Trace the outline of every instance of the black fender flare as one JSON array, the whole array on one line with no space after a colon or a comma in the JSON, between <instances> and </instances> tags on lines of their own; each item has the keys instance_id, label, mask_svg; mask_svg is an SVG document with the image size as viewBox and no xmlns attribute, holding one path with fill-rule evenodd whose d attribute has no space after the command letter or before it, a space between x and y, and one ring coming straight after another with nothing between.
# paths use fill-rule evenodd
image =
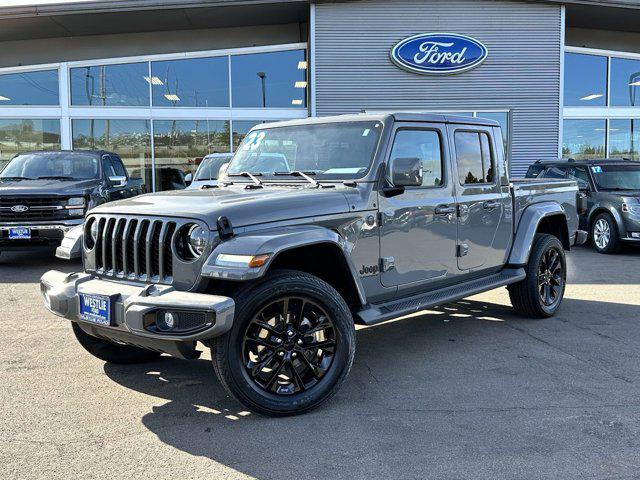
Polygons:
<instances>
[{"instance_id":1,"label":"black fender flare","mask_svg":"<svg viewBox=\"0 0 640 480\"><path fill-rule=\"evenodd\" d=\"M356 269L351 258L349 246L345 240L335 231L319 226L301 226L281 227L242 233L220 243L215 247L202 267L201 276L214 279L234 281L245 281L257 279L264 276L275 259L284 252L296 248L320 244L333 244L343 256L357 291L358 297L362 305L366 304L366 296ZM220 254L251 256L264 255L269 255L265 264L258 268L221 266L215 263Z\"/></svg>"}]
</instances>

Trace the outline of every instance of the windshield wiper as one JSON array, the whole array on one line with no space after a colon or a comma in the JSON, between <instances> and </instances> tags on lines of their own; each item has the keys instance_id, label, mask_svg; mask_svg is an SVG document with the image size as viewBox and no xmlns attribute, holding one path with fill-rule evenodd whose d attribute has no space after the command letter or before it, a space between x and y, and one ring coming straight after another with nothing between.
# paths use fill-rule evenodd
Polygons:
<instances>
[{"instance_id":1,"label":"windshield wiper","mask_svg":"<svg viewBox=\"0 0 640 480\"><path fill-rule=\"evenodd\" d=\"M33 180L35 179L30 177L14 176L7 176L5 177L0 177L0 181L10 181L29 180Z\"/></svg>"},{"instance_id":2,"label":"windshield wiper","mask_svg":"<svg viewBox=\"0 0 640 480\"><path fill-rule=\"evenodd\" d=\"M319 187L319 182L309 176L310 175L316 175L316 172L312 171L301 171L293 170L295 171L283 172L274 172L273 175L276 176L295 176L300 177L304 179L310 183L315 188Z\"/></svg>"},{"instance_id":3,"label":"windshield wiper","mask_svg":"<svg viewBox=\"0 0 640 480\"><path fill-rule=\"evenodd\" d=\"M245 177L251 179L254 183L253 189L254 188L261 188L263 187L262 182L256 177L262 175L262 173L258 172L253 173L245 171L244 172L234 173L227 173L227 176L231 177L234 176Z\"/></svg>"},{"instance_id":4,"label":"windshield wiper","mask_svg":"<svg viewBox=\"0 0 640 480\"><path fill-rule=\"evenodd\" d=\"M43 179L62 180L75 180L75 178L70 176L58 175L52 175L50 176L39 176L35 179Z\"/></svg>"}]
</instances>

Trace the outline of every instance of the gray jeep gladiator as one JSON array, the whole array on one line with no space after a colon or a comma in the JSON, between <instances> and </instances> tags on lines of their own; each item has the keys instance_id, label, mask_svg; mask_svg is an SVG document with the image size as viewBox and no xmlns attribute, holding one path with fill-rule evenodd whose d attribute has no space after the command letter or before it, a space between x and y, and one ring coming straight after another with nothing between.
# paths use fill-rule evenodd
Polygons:
<instances>
[{"instance_id":1,"label":"gray jeep gladiator","mask_svg":"<svg viewBox=\"0 0 640 480\"><path fill-rule=\"evenodd\" d=\"M76 338L92 355L111 363L144 362L166 353L185 359L198 358L198 343L210 347L214 370L227 391L253 411L274 416L303 413L317 407L335 394L351 369L355 351L355 324L372 325L506 285L515 310L529 317L549 317L557 311L564 294L566 275L565 251L587 235L578 230L578 186L572 180L509 181L499 125L489 120L417 113L379 113L308 119L260 125L249 132L217 185L206 185L201 189L149 194L101 206L88 213L80 240L85 271L79 273L47 272L40 281L44 304L52 312L71 321Z\"/></svg>"}]
</instances>

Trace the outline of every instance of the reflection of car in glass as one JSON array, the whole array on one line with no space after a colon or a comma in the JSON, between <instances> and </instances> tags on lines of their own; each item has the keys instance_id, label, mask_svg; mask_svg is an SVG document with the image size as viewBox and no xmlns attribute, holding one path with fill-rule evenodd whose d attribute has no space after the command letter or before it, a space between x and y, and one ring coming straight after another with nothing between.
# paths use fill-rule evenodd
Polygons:
<instances>
[{"instance_id":1,"label":"reflection of car in glass","mask_svg":"<svg viewBox=\"0 0 640 480\"><path fill-rule=\"evenodd\" d=\"M562 160L540 161L530 166L526 177L569 179L577 181L580 189L587 197L587 211L580 216L580 228L589 232L595 250L601 253L614 253L618 251L622 243L640 243L640 162L616 159L599 159L597 160Z\"/></svg>"},{"instance_id":2,"label":"reflection of car in glass","mask_svg":"<svg viewBox=\"0 0 640 480\"><path fill-rule=\"evenodd\" d=\"M227 153L214 153L205 156L202 160L195 173L191 178L191 174L187 174L185 180L188 184L188 189L197 189L202 188L203 185L217 185L221 167L230 162L233 154Z\"/></svg>"},{"instance_id":3,"label":"reflection of car in glass","mask_svg":"<svg viewBox=\"0 0 640 480\"><path fill-rule=\"evenodd\" d=\"M74 275L50 270L42 277L41 286L46 306L57 315L71 320L77 339L91 354L107 362L134 363L155 359L162 351L186 359L199 357L198 342L211 349L214 369L227 390L251 409L272 416L307 412L331 398L346 378L355 355L355 323L371 325L506 285L516 312L531 317L549 317L557 311L563 298L566 278L565 251L586 235L577 231L577 187L575 181L509 181L498 123L488 120L413 113L380 113L306 119L257 126L248 134L225 171L225 182L207 189L155 193L107 205L89 214L84 225L83 271Z\"/></svg>"},{"instance_id":4,"label":"reflection of car in glass","mask_svg":"<svg viewBox=\"0 0 640 480\"><path fill-rule=\"evenodd\" d=\"M0 250L23 248L38 244L58 244L69 229L81 224L87 210L106 202L127 198L142 193L141 180L130 179L120 158L115 154L102 151L40 151L17 154L0 173Z\"/></svg>"}]
</instances>

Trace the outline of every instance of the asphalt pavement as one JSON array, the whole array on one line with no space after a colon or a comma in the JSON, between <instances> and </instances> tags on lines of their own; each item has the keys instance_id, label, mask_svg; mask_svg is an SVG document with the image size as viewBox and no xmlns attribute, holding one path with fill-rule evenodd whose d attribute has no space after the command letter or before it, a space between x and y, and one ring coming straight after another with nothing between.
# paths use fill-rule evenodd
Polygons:
<instances>
[{"instance_id":1,"label":"asphalt pavement","mask_svg":"<svg viewBox=\"0 0 640 480\"><path fill-rule=\"evenodd\" d=\"M580 247L569 254L570 282L562 308L554 319L528 320L514 316L503 288L406 319L358 330L356 360L350 377L335 398L319 410L299 417L272 419L249 413L223 390L214 375L207 351L199 361L184 361L163 356L157 362L134 366L111 366L87 354L74 340L69 324L43 309L37 280L46 269L79 270L81 265L54 259L52 250L0 254L0 479L208 478L313 479L608 479L638 478L640 471L640 248L614 256L601 255Z\"/></svg>"}]
</instances>

